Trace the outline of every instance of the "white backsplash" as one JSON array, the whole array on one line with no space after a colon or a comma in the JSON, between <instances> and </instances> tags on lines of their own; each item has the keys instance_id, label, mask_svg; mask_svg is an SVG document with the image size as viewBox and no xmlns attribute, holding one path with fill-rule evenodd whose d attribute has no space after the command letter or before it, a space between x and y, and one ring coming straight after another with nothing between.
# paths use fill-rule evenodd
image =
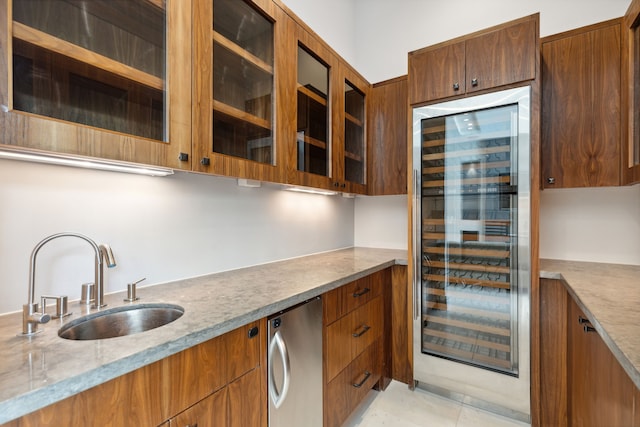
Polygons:
<instances>
[{"instance_id":1,"label":"white backsplash","mask_svg":"<svg viewBox=\"0 0 640 427\"><path fill-rule=\"evenodd\" d=\"M143 277L148 279L139 286L158 283L344 247L353 246L354 199L282 191L278 185L266 184L261 188L238 187L235 179L184 173L158 178L4 160L0 160L0 314L19 310L26 301L30 253L34 246L46 236L63 231L83 233L97 242L111 244L118 266L106 271L106 292L126 289L126 284ZM75 238L59 238L43 246L37 257L36 294L68 295L69 299L80 298L81 283L93 281L93 251L86 242Z\"/></svg>"}]
</instances>

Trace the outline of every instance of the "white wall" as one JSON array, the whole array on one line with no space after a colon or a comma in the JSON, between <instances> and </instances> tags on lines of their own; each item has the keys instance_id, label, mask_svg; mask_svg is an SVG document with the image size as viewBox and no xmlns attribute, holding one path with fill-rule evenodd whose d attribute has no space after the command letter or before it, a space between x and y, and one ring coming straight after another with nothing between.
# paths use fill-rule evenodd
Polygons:
<instances>
[{"instance_id":1,"label":"white wall","mask_svg":"<svg viewBox=\"0 0 640 427\"><path fill-rule=\"evenodd\" d=\"M541 194L541 236L541 257L550 258L640 265L640 185L630 187L544 190Z\"/></svg>"},{"instance_id":2,"label":"white wall","mask_svg":"<svg viewBox=\"0 0 640 427\"><path fill-rule=\"evenodd\" d=\"M540 12L540 35L545 36L624 15L631 0L484 0L480 2L472 0L354 0L357 8L356 57L352 64L372 83L407 74L407 53L417 49L535 13Z\"/></svg>"},{"instance_id":3,"label":"white wall","mask_svg":"<svg viewBox=\"0 0 640 427\"><path fill-rule=\"evenodd\" d=\"M125 289L127 283L146 276L145 284L152 284L344 247L353 246L354 199L296 193L281 190L275 184L253 189L238 187L234 179L182 173L170 177L156 178L109 172L93 171L4 160L0 160L0 313L19 310L26 303L29 260L33 247L46 236L63 231L80 232L100 243L111 244L118 266L107 270L107 292ZM81 283L93 281L93 256L90 246L78 238L60 238L45 245L37 257L36 294L68 295L70 299L80 298Z\"/></svg>"},{"instance_id":4,"label":"white wall","mask_svg":"<svg viewBox=\"0 0 640 427\"><path fill-rule=\"evenodd\" d=\"M407 52L540 11L542 37L624 15L630 0L539 0L535 1L487 0L480 2L468 0L354 0L357 6L356 59L353 65L372 83L407 74ZM640 239L639 220L640 186L619 189L613 188L586 190L544 190L541 197L540 257L605 262L640 264ZM395 246L406 240L406 234L390 237L387 228L363 219L377 217L382 212L394 212L398 218L382 218L390 224L406 221L406 202L396 198L380 197L373 200L358 198L356 202L356 221L355 244L365 246L386 243Z\"/></svg>"}]
</instances>

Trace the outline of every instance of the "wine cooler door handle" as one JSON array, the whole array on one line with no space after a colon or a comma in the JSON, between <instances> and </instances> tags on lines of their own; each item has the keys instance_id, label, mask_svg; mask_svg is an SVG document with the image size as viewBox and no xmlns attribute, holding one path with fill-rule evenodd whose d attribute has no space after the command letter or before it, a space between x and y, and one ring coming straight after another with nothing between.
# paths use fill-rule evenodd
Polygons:
<instances>
[{"instance_id":1,"label":"wine cooler door handle","mask_svg":"<svg viewBox=\"0 0 640 427\"><path fill-rule=\"evenodd\" d=\"M418 319L420 312L420 269L421 260L422 256L420 250L420 235L419 212L421 192L420 189L420 180L419 171L414 169L413 172L413 191L412 212L413 245L413 255L412 257L414 265L413 278L413 308L414 320Z\"/></svg>"},{"instance_id":2,"label":"wine cooler door handle","mask_svg":"<svg viewBox=\"0 0 640 427\"><path fill-rule=\"evenodd\" d=\"M276 331L269 346L268 355L269 382L268 386L269 390L269 394L275 408L279 408L286 398L289 389L291 372L290 370L289 355L286 345L279 331ZM282 390L279 392L276 386L273 364L276 348L280 355L283 367L284 376Z\"/></svg>"}]
</instances>

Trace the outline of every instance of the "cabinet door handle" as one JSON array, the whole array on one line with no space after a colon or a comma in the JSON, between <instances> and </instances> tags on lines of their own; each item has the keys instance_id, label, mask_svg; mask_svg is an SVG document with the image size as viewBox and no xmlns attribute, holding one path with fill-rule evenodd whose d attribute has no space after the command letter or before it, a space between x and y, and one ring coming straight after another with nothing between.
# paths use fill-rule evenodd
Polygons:
<instances>
[{"instance_id":1,"label":"cabinet door handle","mask_svg":"<svg viewBox=\"0 0 640 427\"><path fill-rule=\"evenodd\" d=\"M596 330L595 329L590 321L582 316L578 316L578 323L583 326L583 329L585 333L593 332Z\"/></svg>"},{"instance_id":2,"label":"cabinet door handle","mask_svg":"<svg viewBox=\"0 0 640 427\"><path fill-rule=\"evenodd\" d=\"M369 292L370 292L370 288L366 287L365 288L359 291L354 292L353 295L354 298L357 298L366 294Z\"/></svg>"},{"instance_id":3,"label":"cabinet door handle","mask_svg":"<svg viewBox=\"0 0 640 427\"><path fill-rule=\"evenodd\" d=\"M361 326L362 330L359 332L355 332L351 335L355 338L361 337L363 335L368 331L371 327L367 325L363 325Z\"/></svg>"},{"instance_id":4,"label":"cabinet door handle","mask_svg":"<svg viewBox=\"0 0 640 427\"><path fill-rule=\"evenodd\" d=\"M204 157L202 158L200 163L205 166L209 166L210 164L210 159L206 157Z\"/></svg>"},{"instance_id":5,"label":"cabinet door handle","mask_svg":"<svg viewBox=\"0 0 640 427\"><path fill-rule=\"evenodd\" d=\"M548 177L547 179L547 183L550 184L555 184L556 181L554 177Z\"/></svg>"},{"instance_id":6,"label":"cabinet door handle","mask_svg":"<svg viewBox=\"0 0 640 427\"><path fill-rule=\"evenodd\" d=\"M458 91L460 87L459 85L460 84L456 82L456 83L453 84L453 89L454 91Z\"/></svg>"},{"instance_id":7,"label":"cabinet door handle","mask_svg":"<svg viewBox=\"0 0 640 427\"><path fill-rule=\"evenodd\" d=\"M478 80L477 78L473 78L471 81L472 86L474 87L478 86Z\"/></svg>"},{"instance_id":8,"label":"cabinet door handle","mask_svg":"<svg viewBox=\"0 0 640 427\"><path fill-rule=\"evenodd\" d=\"M362 387L364 385L371 375L372 374L368 371L365 371L364 374L364 378L358 383L352 383L353 387L358 388Z\"/></svg>"}]
</instances>

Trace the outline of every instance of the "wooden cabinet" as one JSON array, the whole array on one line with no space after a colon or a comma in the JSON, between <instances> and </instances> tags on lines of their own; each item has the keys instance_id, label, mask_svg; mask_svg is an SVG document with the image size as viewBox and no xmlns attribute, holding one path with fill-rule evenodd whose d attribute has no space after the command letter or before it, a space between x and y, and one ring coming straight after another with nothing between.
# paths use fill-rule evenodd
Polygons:
<instances>
[{"instance_id":1,"label":"wooden cabinet","mask_svg":"<svg viewBox=\"0 0 640 427\"><path fill-rule=\"evenodd\" d=\"M350 283L323 295L324 353L324 426L340 426L361 402L372 387L376 385L383 375L383 357L385 346L384 330L385 326L383 290L390 274L388 269Z\"/></svg>"},{"instance_id":2,"label":"wooden cabinet","mask_svg":"<svg viewBox=\"0 0 640 427\"><path fill-rule=\"evenodd\" d=\"M518 20L513 21L466 36L415 51L409 53L409 100L412 105L434 101L440 99L468 94L535 79L536 61L539 21L539 15L535 14Z\"/></svg>"},{"instance_id":3,"label":"wooden cabinet","mask_svg":"<svg viewBox=\"0 0 640 427\"><path fill-rule=\"evenodd\" d=\"M112 380L20 418L11 423L22 426L60 425L70 426L83 425L159 425L180 426L189 425L234 427L238 426L267 427L266 400L266 326L265 319L248 325Z\"/></svg>"},{"instance_id":4,"label":"wooden cabinet","mask_svg":"<svg viewBox=\"0 0 640 427\"><path fill-rule=\"evenodd\" d=\"M228 392L228 388L223 388L197 403L188 409L169 420L165 425L169 427L181 427L194 426L205 427L228 426L228 421L227 412Z\"/></svg>"},{"instance_id":5,"label":"wooden cabinet","mask_svg":"<svg viewBox=\"0 0 640 427\"><path fill-rule=\"evenodd\" d=\"M640 392L591 324L589 320L566 290L562 281L543 279L541 283L540 326L540 426L598 426L625 427L640 426Z\"/></svg>"},{"instance_id":6,"label":"wooden cabinet","mask_svg":"<svg viewBox=\"0 0 640 427\"><path fill-rule=\"evenodd\" d=\"M288 17L270 0L241 1L221 0L195 0L193 12L194 37L193 42L194 56L193 149L194 153L193 170L203 172L252 179L276 182L282 179L281 168L285 151L280 149L281 140L276 137L276 77L282 67L282 52L278 47L287 35Z\"/></svg>"},{"instance_id":7,"label":"wooden cabinet","mask_svg":"<svg viewBox=\"0 0 640 427\"><path fill-rule=\"evenodd\" d=\"M622 104L623 88L622 84L621 20L617 19L548 37L542 40L542 148L543 188L560 188L614 186L621 185L621 144L626 133L623 125Z\"/></svg>"},{"instance_id":8,"label":"wooden cabinet","mask_svg":"<svg viewBox=\"0 0 640 427\"><path fill-rule=\"evenodd\" d=\"M333 100L332 147L333 175L333 187L343 192L367 194L367 161L368 155L366 141L366 132L368 120L368 113L367 102L370 90L370 84L352 68L340 60L338 69L339 73Z\"/></svg>"},{"instance_id":9,"label":"wooden cabinet","mask_svg":"<svg viewBox=\"0 0 640 427\"><path fill-rule=\"evenodd\" d=\"M367 186L369 195L398 195L407 193L407 166L408 110L407 75L394 79L374 84L372 87L369 99L368 129L369 159L369 166Z\"/></svg>"},{"instance_id":10,"label":"wooden cabinet","mask_svg":"<svg viewBox=\"0 0 640 427\"><path fill-rule=\"evenodd\" d=\"M366 194L366 185L368 161L367 156L366 134L368 117L367 106L370 84L336 54L332 49L300 23L295 22L295 35L284 48L288 62L287 68L295 71L287 72L288 82L282 81L289 87L283 87L279 98L289 101L279 106L280 117L295 118L279 124L281 144L286 144L287 160L286 183L335 191Z\"/></svg>"},{"instance_id":11,"label":"wooden cabinet","mask_svg":"<svg viewBox=\"0 0 640 427\"><path fill-rule=\"evenodd\" d=\"M628 48L623 52L623 56L629 60L625 65L623 77L626 90L623 93L623 99L627 102L622 104L628 107L626 116L627 122L627 138L622 145L624 182L630 184L640 182L640 0L632 0L624 18L622 37L626 38L622 44Z\"/></svg>"},{"instance_id":12,"label":"wooden cabinet","mask_svg":"<svg viewBox=\"0 0 640 427\"><path fill-rule=\"evenodd\" d=\"M118 3L32 0L1 0L0 6L0 55L5 61L0 62L0 112L1 144L72 154L166 166L181 169L190 169L190 163L179 159L189 155L191 148L191 80L190 9L188 2L136 0Z\"/></svg>"}]
</instances>

